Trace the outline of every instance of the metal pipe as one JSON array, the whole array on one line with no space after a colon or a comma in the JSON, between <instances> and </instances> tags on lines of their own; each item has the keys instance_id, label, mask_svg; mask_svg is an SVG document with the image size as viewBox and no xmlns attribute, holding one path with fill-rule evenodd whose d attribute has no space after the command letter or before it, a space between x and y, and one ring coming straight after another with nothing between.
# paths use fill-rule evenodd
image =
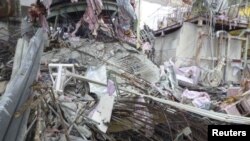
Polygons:
<instances>
[{"instance_id":1,"label":"metal pipe","mask_svg":"<svg viewBox=\"0 0 250 141\"><path fill-rule=\"evenodd\" d=\"M232 115L210 111L198 108L180 103L169 100L167 100L163 99L148 95L138 93L138 92L126 89L127 88L119 88L119 90L125 92L143 97L145 97L158 102L180 109L193 113L194 113L201 116L210 118L216 120L224 122L239 124L249 124L250 126L250 118L248 117L244 117ZM79 79L92 83L103 86L107 86L107 84L101 82L97 82L93 80L88 79L82 76L70 73L69 73L66 75Z\"/></svg>"}]
</instances>

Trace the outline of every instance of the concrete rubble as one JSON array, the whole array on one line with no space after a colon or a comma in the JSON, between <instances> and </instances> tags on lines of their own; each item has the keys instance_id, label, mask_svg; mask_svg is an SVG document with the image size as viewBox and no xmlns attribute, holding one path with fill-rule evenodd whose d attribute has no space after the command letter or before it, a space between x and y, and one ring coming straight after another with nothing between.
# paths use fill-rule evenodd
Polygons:
<instances>
[{"instance_id":1,"label":"concrete rubble","mask_svg":"<svg viewBox=\"0 0 250 141\"><path fill-rule=\"evenodd\" d=\"M50 0L45 0L31 5L26 18L21 21L21 29L19 39L15 39L1 38L1 34L11 33L5 27L1 28L0 24L0 115L0 141L21 141L25 140L44 141L117 141L137 140L160 141L181 141L186 140L203 141L207 140L207 125L218 125L243 124L250 125L250 87L249 44L249 32L246 26L244 29L239 18L235 25L223 25L228 29L221 29L221 23L217 22L217 17L223 15L209 15L213 20L199 18L195 19L182 17L182 21L171 25L159 25L160 29L153 31L146 24L140 32L136 28L139 18L136 14L137 1L129 0L124 1L90 0L85 1L77 0L66 1ZM78 4L85 8L83 14L72 14ZM199 3L186 0L182 2L189 7ZM241 29L240 34L232 35L232 27ZM57 11L66 7L72 12L61 13ZM221 12L217 7L209 10ZM229 8L229 4L220 6ZM208 6L214 3L207 1ZM233 15L227 14L228 18ZM229 20L221 18L219 20Z\"/></svg>"}]
</instances>

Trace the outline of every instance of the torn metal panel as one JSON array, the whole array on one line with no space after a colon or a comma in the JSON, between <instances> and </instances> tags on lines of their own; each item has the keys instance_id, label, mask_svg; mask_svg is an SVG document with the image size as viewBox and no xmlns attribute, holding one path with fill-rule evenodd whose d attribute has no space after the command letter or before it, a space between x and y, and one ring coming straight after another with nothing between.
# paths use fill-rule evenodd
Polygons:
<instances>
[{"instance_id":1,"label":"torn metal panel","mask_svg":"<svg viewBox=\"0 0 250 141\"><path fill-rule=\"evenodd\" d=\"M99 15L101 14L103 6L102 0L87 0L87 8L83 16L83 20L87 23L88 23L89 28L93 35L96 36L97 36L97 30L99 26L100 26L98 21L99 19Z\"/></svg>"},{"instance_id":2,"label":"torn metal panel","mask_svg":"<svg viewBox=\"0 0 250 141\"><path fill-rule=\"evenodd\" d=\"M87 71L85 77L86 75L86 78L93 80L97 82L106 84L107 79L107 75L106 66L102 65L104 66L98 67L89 67ZM106 87L104 87L94 84L90 83L90 92L96 93L99 96L101 96L107 93L107 91Z\"/></svg>"},{"instance_id":3,"label":"torn metal panel","mask_svg":"<svg viewBox=\"0 0 250 141\"><path fill-rule=\"evenodd\" d=\"M106 133L108 128L107 124L109 123L111 119L112 111L114 103L115 97L113 96L109 96L108 94L104 94L106 95L101 96L100 101L97 107L94 111L93 115L92 115L91 119L101 124L97 125L98 129L103 132Z\"/></svg>"},{"instance_id":4,"label":"torn metal panel","mask_svg":"<svg viewBox=\"0 0 250 141\"><path fill-rule=\"evenodd\" d=\"M134 21L138 18L137 17L135 13L134 9L131 4L130 0L117 0L117 4L119 8L119 12L118 10L119 15L119 19L120 25L124 31L126 31L130 29L130 26L131 22L136 22Z\"/></svg>"},{"instance_id":5,"label":"torn metal panel","mask_svg":"<svg viewBox=\"0 0 250 141\"><path fill-rule=\"evenodd\" d=\"M14 62L13 66L12 73L11 77L13 78L16 74L18 70L21 66L22 61L25 57L27 53L29 45L28 41L24 39L23 40L22 38L18 40L16 47L16 52L14 58Z\"/></svg>"},{"instance_id":6,"label":"torn metal panel","mask_svg":"<svg viewBox=\"0 0 250 141\"><path fill-rule=\"evenodd\" d=\"M87 4L86 1L81 0L77 2L72 3L69 1L60 1L54 0L51 6L50 10L50 14L48 15L48 19L50 20L55 18L56 16L60 16L67 13L72 13L83 12L87 8ZM117 7L116 2L112 0L112 1L103 0L103 9L107 11L117 11L118 8ZM80 18L79 16L78 18ZM74 20L76 20L75 18Z\"/></svg>"},{"instance_id":7,"label":"torn metal panel","mask_svg":"<svg viewBox=\"0 0 250 141\"><path fill-rule=\"evenodd\" d=\"M40 59L44 45L44 31L41 29L39 29L36 34L31 40L29 44L29 49L27 52L26 57L22 60L22 64L15 77L12 78L7 87L5 93L1 99L1 119L0 121L3 128L0 129L1 130L0 139L3 140L7 140L12 141L17 140L20 134L22 134L24 130L21 130L23 127L25 122L22 121L24 117L25 116L21 116L17 118L14 117L14 114L27 99L31 94L31 89L30 87L36 78L39 66ZM19 139L22 140L20 137Z\"/></svg>"}]
</instances>

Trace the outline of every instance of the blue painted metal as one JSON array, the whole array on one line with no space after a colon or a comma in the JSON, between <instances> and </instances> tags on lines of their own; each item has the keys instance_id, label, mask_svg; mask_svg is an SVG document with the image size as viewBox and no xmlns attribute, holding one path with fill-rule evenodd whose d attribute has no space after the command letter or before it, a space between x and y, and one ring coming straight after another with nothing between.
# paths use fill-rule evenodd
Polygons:
<instances>
[{"instance_id":1,"label":"blue painted metal","mask_svg":"<svg viewBox=\"0 0 250 141\"><path fill-rule=\"evenodd\" d=\"M35 81L38 71L39 71L40 61L44 46L45 38L43 29L39 29L36 33L31 39L29 45L28 51L23 59L20 67L16 74L10 81L7 86L6 90L0 101L0 126L1 124L0 133L0 141L14 141L23 140L23 136L25 131L25 128L28 117L28 112L24 113L24 114L17 118L14 115L17 110L23 105L32 94L31 84Z\"/></svg>"}]
</instances>

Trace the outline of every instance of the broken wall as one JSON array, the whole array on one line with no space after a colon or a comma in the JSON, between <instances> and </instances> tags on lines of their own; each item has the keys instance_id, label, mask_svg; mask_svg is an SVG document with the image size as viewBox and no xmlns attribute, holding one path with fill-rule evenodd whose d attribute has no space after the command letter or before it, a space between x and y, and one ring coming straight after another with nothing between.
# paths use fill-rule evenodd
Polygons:
<instances>
[{"instance_id":1,"label":"broken wall","mask_svg":"<svg viewBox=\"0 0 250 141\"><path fill-rule=\"evenodd\" d=\"M165 61L170 59L171 58L176 56L176 51L177 45L179 42L180 30L178 30L170 34L169 35L171 36L158 37L155 40L155 63L158 65L160 65L164 63Z\"/></svg>"},{"instance_id":2,"label":"broken wall","mask_svg":"<svg viewBox=\"0 0 250 141\"><path fill-rule=\"evenodd\" d=\"M156 38L155 48L156 52L156 61L157 65L161 65L162 64L166 61L171 58L173 58L177 59L178 64L182 66L183 60L185 61L190 60L194 58L195 52L197 49L197 42L199 34L198 27L195 25L191 23L184 23L182 27L176 31L165 36ZM207 47L203 47L200 55L205 57L210 53L206 51L209 51ZM210 43L206 40L205 40L208 45ZM205 28L201 30L201 31L205 30Z\"/></svg>"},{"instance_id":3,"label":"broken wall","mask_svg":"<svg viewBox=\"0 0 250 141\"><path fill-rule=\"evenodd\" d=\"M241 60L242 56L242 50L243 42L240 40L235 38L231 38L231 36L222 39L216 36L211 37L209 34L210 27L206 25L200 26L190 23L184 23L182 27L176 31L165 36L156 38L155 48L156 52L156 56L155 61L158 65L162 65L166 61L173 57L178 67L197 65L203 69L207 69L208 70L213 69L216 65L219 58L226 57L227 59L227 64L225 72L225 77L224 75L226 81L238 82L240 77L240 73L236 69L240 68L235 67L235 63L231 60ZM241 62L236 65L242 66Z\"/></svg>"}]
</instances>

